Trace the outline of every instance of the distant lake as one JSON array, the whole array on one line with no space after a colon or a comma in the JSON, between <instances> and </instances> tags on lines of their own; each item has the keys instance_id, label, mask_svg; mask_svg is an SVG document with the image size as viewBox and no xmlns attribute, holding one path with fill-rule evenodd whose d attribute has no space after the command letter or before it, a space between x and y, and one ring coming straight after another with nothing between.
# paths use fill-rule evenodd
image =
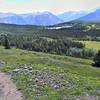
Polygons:
<instances>
[{"instance_id":1,"label":"distant lake","mask_svg":"<svg viewBox=\"0 0 100 100\"><path fill-rule=\"evenodd\" d=\"M46 29L51 29L51 30L55 29L59 29L68 28L73 27L71 25L67 25L65 26L58 26L46 27Z\"/></svg>"}]
</instances>

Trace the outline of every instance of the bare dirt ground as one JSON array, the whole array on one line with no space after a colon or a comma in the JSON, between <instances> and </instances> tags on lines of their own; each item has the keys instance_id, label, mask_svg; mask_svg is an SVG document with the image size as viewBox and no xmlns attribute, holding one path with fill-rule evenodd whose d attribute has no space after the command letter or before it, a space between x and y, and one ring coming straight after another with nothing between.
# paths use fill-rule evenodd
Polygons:
<instances>
[{"instance_id":1,"label":"bare dirt ground","mask_svg":"<svg viewBox=\"0 0 100 100\"><path fill-rule=\"evenodd\" d=\"M7 75L4 73L0 71L0 100L22 100L22 94L17 90L15 85L12 81L9 75Z\"/></svg>"}]
</instances>

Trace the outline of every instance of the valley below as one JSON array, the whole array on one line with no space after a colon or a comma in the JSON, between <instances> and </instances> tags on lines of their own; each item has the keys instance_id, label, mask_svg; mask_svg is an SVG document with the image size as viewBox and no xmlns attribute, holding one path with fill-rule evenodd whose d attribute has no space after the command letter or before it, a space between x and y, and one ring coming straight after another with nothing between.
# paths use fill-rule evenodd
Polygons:
<instances>
[{"instance_id":1,"label":"valley below","mask_svg":"<svg viewBox=\"0 0 100 100\"><path fill-rule=\"evenodd\" d=\"M99 60L100 54L99 55L100 45L100 23L96 22L67 22L69 23L64 23L53 26L43 26L21 25L17 25L11 24L13 25L5 24L0 24L0 77L4 77L0 79L0 94L1 100L36 100L100 100L100 58ZM7 99L4 99L4 95L6 97L7 95ZM71 26L72 27L67 27L67 26Z\"/></svg>"}]
</instances>

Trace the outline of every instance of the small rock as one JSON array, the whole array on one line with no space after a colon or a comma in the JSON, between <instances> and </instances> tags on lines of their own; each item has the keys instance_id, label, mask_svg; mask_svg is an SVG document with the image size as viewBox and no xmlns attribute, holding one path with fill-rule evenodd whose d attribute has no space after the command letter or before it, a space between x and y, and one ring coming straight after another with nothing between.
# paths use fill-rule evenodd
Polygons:
<instances>
[{"instance_id":1,"label":"small rock","mask_svg":"<svg viewBox=\"0 0 100 100\"><path fill-rule=\"evenodd\" d=\"M17 72L21 70L19 69L14 69L13 72Z\"/></svg>"}]
</instances>

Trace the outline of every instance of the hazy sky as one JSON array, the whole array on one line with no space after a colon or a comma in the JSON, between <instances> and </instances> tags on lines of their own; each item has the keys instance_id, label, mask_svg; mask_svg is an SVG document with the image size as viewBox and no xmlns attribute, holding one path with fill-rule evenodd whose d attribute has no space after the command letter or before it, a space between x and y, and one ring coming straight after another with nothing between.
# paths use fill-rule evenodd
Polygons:
<instances>
[{"instance_id":1,"label":"hazy sky","mask_svg":"<svg viewBox=\"0 0 100 100\"><path fill-rule=\"evenodd\" d=\"M89 10L94 9L100 7L100 0L0 0L0 12L11 12L20 13L24 13L38 11L50 11L55 13L59 13L69 11L74 11L85 10Z\"/></svg>"}]
</instances>

